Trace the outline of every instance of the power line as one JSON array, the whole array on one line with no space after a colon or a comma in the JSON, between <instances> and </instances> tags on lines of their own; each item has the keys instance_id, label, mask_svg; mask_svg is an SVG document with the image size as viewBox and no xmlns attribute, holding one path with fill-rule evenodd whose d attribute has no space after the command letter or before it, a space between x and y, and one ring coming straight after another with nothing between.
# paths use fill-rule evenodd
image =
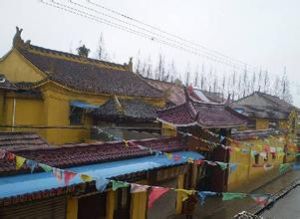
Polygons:
<instances>
[{"instance_id":1,"label":"power line","mask_svg":"<svg viewBox=\"0 0 300 219\"><path fill-rule=\"evenodd\" d=\"M205 55L199 53L189 49L187 49L181 46L164 41L154 37L151 35L139 32L123 26L112 22L102 18L95 16L91 14L63 4L56 2L53 0L51 1L52 3L45 2L44 0L41 0L41 2L47 5L76 15L81 16L94 21L105 24L112 27L140 36L165 45L191 53L195 55L209 59L215 62L221 63L235 68L238 66L233 65L230 63Z\"/></svg>"},{"instance_id":2,"label":"power line","mask_svg":"<svg viewBox=\"0 0 300 219\"><path fill-rule=\"evenodd\" d=\"M156 27L152 25L147 24L141 21L126 15L117 11L104 6L93 2L90 0L85 0L89 3L97 7L101 8L110 12L118 15L126 19L130 20L148 27L152 29L156 30L165 34L171 36L180 40L196 46L206 50L212 53L218 54L218 55L226 58L227 59L233 60L245 66L248 66L253 68L253 69L257 68L237 59L234 59L222 53L215 50L210 49L198 43L193 42L189 40L187 40L179 36L168 32Z\"/></svg>"},{"instance_id":3,"label":"power line","mask_svg":"<svg viewBox=\"0 0 300 219\"><path fill-rule=\"evenodd\" d=\"M73 0L69 0L70 3L84 9L95 12L95 13L100 14L122 23L141 30L141 31L145 31L150 34L153 35L160 37L177 44L181 46L183 45L184 46L190 49L196 50L209 56L216 57L219 59L223 60L223 59L231 63L233 66L234 64L234 62L230 62L231 61L232 60L225 58L227 59L221 58L211 53L206 51L202 51L197 48L191 46L185 43L186 44L182 44L182 42L178 41L176 41L173 39L160 34L158 34L154 32L139 26L134 24L129 23L121 19L114 17L102 12L78 3L74 2Z\"/></svg>"}]
</instances>

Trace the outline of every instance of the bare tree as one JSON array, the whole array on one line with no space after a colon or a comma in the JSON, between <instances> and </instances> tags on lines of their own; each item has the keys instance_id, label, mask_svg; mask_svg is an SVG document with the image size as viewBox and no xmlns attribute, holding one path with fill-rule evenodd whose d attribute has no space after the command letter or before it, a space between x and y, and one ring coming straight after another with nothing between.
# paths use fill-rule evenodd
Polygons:
<instances>
[{"instance_id":1,"label":"bare tree","mask_svg":"<svg viewBox=\"0 0 300 219\"><path fill-rule=\"evenodd\" d=\"M99 60L103 60L107 61L109 60L109 56L107 51L106 50L104 41L104 37L102 33L101 33L99 38L97 52L97 57Z\"/></svg>"},{"instance_id":2,"label":"bare tree","mask_svg":"<svg viewBox=\"0 0 300 219\"><path fill-rule=\"evenodd\" d=\"M169 70L169 74L171 75L171 79L170 77L171 82L174 82L177 78L177 72L174 60L172 60Z\"/></svg>"},{"instance_id":3,"label":"bare tree","mask_svg":"<svg viewBox=\"0 0 300 219\"><path fill-rule=\"evenodd\" d=\"M199 79L199 68L197 65L195 73L194 86L197 87L198 87Z\"/></svg>"},{"instance_id":4,"label":"bare tree","mask_svg":"<svg viewBox=\"0 0 300 219\"><path fill-rule=\"evenodd\" d=\"M226 79L225 74L223 75L222 84L222 89L221 94L222 92L222 98L224 98L225 93Z\"/></svg>"},{"instance_id":5,"label":"bare tree","mask_svg":"<svg viewBox=\"0 0 300 219\"><path fill-rule=\"evenodd\" d=\"M262 69L260 69L258 77L258 91L261 91L262 87L262 81L263 77L262 73Z\"/></svg>"},{"instance_id":6,"label":"bare tree","mask_svg":"<svg viewBox=\"0 0 300 219\"><path fill-rule=\"evenodd\" d=\"M267 69L264 74L263 82L264 90L265 93L269 93L270 84L270 80L269 75Z\"/></svg>"},{"instance_id":7,"label":"bare tree","mask_svg":"<svg viewBox=\"0 0 300 219\"><path fill-rule=\"evenodd\" d=\"M254 71L252 75L251 88L251 93L253 93L256 89L256 74Z\"/></svg>"},{"instance_id":8,"label":"bare tree","mask_svg":"<svg viewBox=\"0 0 300 219\"><path fill-rule=\"evenodd\" d=\"M156 75L155 79L159 80L163 80L164 79L165 71L165 62L164 58L162 54L159 54L158 66L157 67L156 71Z\"/></svg>"},{"instance_id":9,"label":"bare tree","mask_svg":"<svg viewBox=\"0 0 300 219\"><path fill-rule=\"evenodd\" d=\"M273 87L272 92L272 94L278 97L280 97L281 93L281 82L279 77L277 76L276 76Z\"/></svg>"},{"instance_id":10,"label":"bare tree","mask_svg":"<svg viewBox=\"0 0 300 219\"><path fill-rule=\"evenodd\" d=\"M286 67L284 67L284 70L281 82L282 87L282 91L281 98L282 99L289 103L292 103L293 102L292 97L291 93L290 95L289 81L287 76Z\"/></svg>"},{"instance_id":11,"label":"bare tree","mask_svg":"<svg viewBox=\"0 0 300 219\"><path fill-rule=\"evenodd\" d=\"M248 81L248 75L247 66L246 66L244 72L243 77L243 81L242 90L243 88L242 94L244 98L248 93L249 86Z\"/></svg>"}]
</instances>

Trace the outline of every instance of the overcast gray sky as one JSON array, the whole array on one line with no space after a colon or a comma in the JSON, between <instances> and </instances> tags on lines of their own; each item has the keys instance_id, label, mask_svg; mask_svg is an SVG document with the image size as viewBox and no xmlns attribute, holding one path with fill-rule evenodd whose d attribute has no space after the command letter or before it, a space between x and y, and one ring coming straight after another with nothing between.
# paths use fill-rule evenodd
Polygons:
<instances>
[{"instance_id":1,"label":"overcast gray sky","mask_svg":"<svg viewBox=\"0 0 300 219\"><path fill-rule=\"evenodd\" d=\"M300 81L300 76L298 72L300 52L300 0L191 0L187 1L179 0L92 0L92 2L99 3L109 8L114 9L132 17L205 46L255 66L261 66L269 71L271 76L282 74L285 65L287 69L288 76L292 83L291 88L295 104L300 106ZM99 23L49 7L36 0L0 0L0 56L4 54L11 48L12 38L15 33L15 25L24 28L22 36L25 40L30 39L32 44L53 49L66 51L75 50L81 41L87 45L92 51L96 51L100 32L104 34L105 43L112 61L121 63L128 62L129 57L137 57L139 50L141 57L146 58L153 55L152 61L156 59L159 53L163 53L169 63L173 58L179 71L183 71L188 64L192 72L203 63L207 66L213 67L218 75L227 74L231 69L223 65L189 53L165 46ZM61 2L65 0L55 0Z\"/></svg>"}]
</instances>

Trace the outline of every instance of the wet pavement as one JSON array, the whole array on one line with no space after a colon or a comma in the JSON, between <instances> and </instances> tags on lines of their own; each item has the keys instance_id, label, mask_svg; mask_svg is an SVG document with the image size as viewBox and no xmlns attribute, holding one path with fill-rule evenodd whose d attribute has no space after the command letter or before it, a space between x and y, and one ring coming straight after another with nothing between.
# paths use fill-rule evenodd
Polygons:
<instances>
[{"instance_id":1,"label":"wet pavement","mask_svg":"<svg viewBox=\"0 0 300 219\"><path fill-rule=\"evenodd\" d=\"M225 202L220 199L222 198L209 198L204 206L200 206L198 203L193 219L227 219L231 218L238 213L245 210L251 212L255 212L259 208L251 198L247 198L239 200L227 201ZM257 189L252 191L252 193L263 194L275 194L279 192L283 189L289 186L294 182L300 179L300 171L291 171L279 177L272 181ZM300 189L297 189L294 195L291 199L291 203L298 194L297 201L294 205L295 209L297 205L300 210ZM271 213L269 218L300 218L299 212L294 212L297 213L297 217L272 217ZM290 201L288 201L285 206L287 206ZM290 216L291 215L287 212L285 213ZM284 204L279 205L283 206ZM285 211L281 211L284 213Z\"/></svg>"},{"instance_id":2,"label":"wet pavement","mask_svg":"<svg viewBox=\"0 0 300 219\"><path fill-rule=\"evenodd\" d=\"M300 218L300 186L297 186L296 188L292 190L286 195L281 199L276 202L273 206L273 207L263 212L261 216L265 219L296 219Z\"/></svg>"}]
</instances>

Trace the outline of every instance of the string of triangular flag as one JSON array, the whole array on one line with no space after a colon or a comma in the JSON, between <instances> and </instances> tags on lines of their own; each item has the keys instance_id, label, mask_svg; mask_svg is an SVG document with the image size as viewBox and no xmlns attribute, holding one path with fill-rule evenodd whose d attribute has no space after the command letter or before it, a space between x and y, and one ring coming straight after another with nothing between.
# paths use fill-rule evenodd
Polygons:
<instances>
[{"instance_id":1,"label":"string of triangular flag","mask_svg":"<svg viewBox=\"0 0 300 219\"><path fill-rule=\"evenodd\" d=\"M227 146L223 144L222 145L223 140L228 137L222 136L220 136L208 130L205 130L210 134L211 134L216 137L220 137L220 141L219 143L207 140L197 136L194 136L193 134L185 132L177 132L185 136L188 136L206 143L213 146L211 149L215 149L216 147L221 146L223 149L228 150L231 152L233 151L238 152L245 154L251 154L251 156L254 156L259 155L265 159L268 155L265 153L270 153L275 155L282 156L286 155L289 156L296 156L294 157L300 156L299 152L296 153L286 152L285 153L282 147L271 147L268 145L257 145L257 148L258 146L260 152L257 151L252 149L253 148L250 147L255 145L252 143L247 143L235 140L234 140L236 143L248 146L248 148L244 148L233 146Z\"/></svg>"},{"instance_id":2,"label":"string of triangular flag","mask_svg":"<svg viewBox=\"0 0 300 219\"><path fill-rule=\"evenodd\" d=\"M134 183L130 183L126 182L90 176L86 174L80 174L75 172L54 167L29 159L24 158L6 150L0 149L0 159L6 159L12 162L15 160L16 164L16 169L20 169L24 164L31 169L31 174L38 166L46 172L52 172L53 176L55 176L59 182L64 182L67 187L72 180L78 174L83 182L90 182L94 180L96 189L100 192L103 192L107 190L109 183L111 183L111 189L114 191L121 188L125 188L130 186L130 192L133 193L146 192L150 189L148 205L149 208L151 208L156 200L163 196L166 193L171 190L181 194L182 201L186 201L191 195L197 195L202 205L204 204L207 197L222 197L222 201L227 201L236 199L240 199L248 197L248 196L254 199L257 204L267 204L271 196L268 194L254 194L240 193L222 192L222 193L210 191L201 191L186 189L169 188L165 187L145 185ZM283 169L287 169L287 167L282 167Z\"/></svg>"},{"instance_id":3,"label":"string of triangular flag","mask_svg":"<svg viewBox=\"0 0 300 219\"><path fill-rule=\"evenodd\" d=\"M228 163L218 161L200 160L193 160L192 158L171 153L157 150L138 144L135 143L129 140L122 139L118 137L113 138L116 139L123 141L126 147L134 146L137 147L142 150L148 150L151 154L155 154L155 156L159 156L162 155L166 156L169 160L180 161L181 159L185 159L186 160L190 163L195 163L199 165L208 164L206 165L214 166L218 166L223 170L225 170L229 168L229 173L231 173L237 170L237 166L240 165L242 166L246 164ZM221 143L224 139L226 137L222 138L221 136L221 141L220 143L212 142L202 138L195 136L190 133L183 132L179 132L180 134L193 137L208 143L214 144L215 146L220 145L224 148L226 149L230 149L234 148L235 150L240 152L246 154L250 153L253 157L257 155L257 154L260 155L264 160L267 156L267 152L273 153L277 153L280 156L282 156L286 153L284 153L282 148L280 147L270 147L265 146L264 151L260 152L255 151L255 150L236 147L226 146ZM254 167L261 167L265 169L263 170L269 171L267 170L273 169L273 165L254 165ZM212 133L216 136L218 134ZM103 129L102 132L106 132Z\"/></svg>"},{"instance_id":4,"label":"string of triangular flag","mask_svg":"<svg viewBox=\"0 0 300 219\"><path fill-rule=\"evenodd\" d=\"M255 145L253 143L249 143L236 140L226 136L217 134L207 129L203 129L204 131L212 136L220 139L220 142L223 142L224 139L228 139L227 140L238 145L242 145L250 147ZM267 138L262 139L262 138L259 140L262 140L268 144L270 143L269 139ZM268 137L274 138L278 139L273 135L269 134ZM280 137L279 140L280 142L284 141L284 137ZM223 146L221 145L224 149L228 149L230 150L230 147L226 146L228 147L226 148L224 144ZM292 146L295 147L297 146L292 142L293 143ZM277 134L280 134L279 130L278 132L277 130ZM260 137L255 137L255 139L260 139L258 138ZM290 139L287 140L290 141ZM296 155L299 156L300 156L300 155Z\"/></svg>"},{"instance_id":5,"label":"string of triangular flag","mask_svg":"<svg viewBox=\"0 0 300 219\"><path fill-rule=\"evenodd\" d=\"M201 204L204 204L207 197L222 197L222 201L226 201L245 198L249 196L255 199L256 203L261 204L264 197L271 197L267 194L256 194L238 193L222 192L222 193L210 191L201 191L186 189L169 188L165 187L145 185L140 184L114 180L90 176L86 174L77 173L75 172L54 167L29 159L23 157L3 149L0 149L0 159L5 159L11 162L15 161L17 170L21 168L25 165L31 169L31 173L33 173L35 169L39 167L46 172L52 172L53 176L55 176L59 183L63 181L66 186L73 180L76 175L79 175L81 180L84 182L90 182L94 180L96 189L100 192L103 192L107 190L109 183L111 183L111 189L115 191L121 188L125 188L130 186L130 193L147 192L150 188L148 207L151 208L156 200L163 196L166 193L171 190L181 194L182 201L186 201L191 195L197 195L199 199Z\"/></svg>"}]
</instances>

